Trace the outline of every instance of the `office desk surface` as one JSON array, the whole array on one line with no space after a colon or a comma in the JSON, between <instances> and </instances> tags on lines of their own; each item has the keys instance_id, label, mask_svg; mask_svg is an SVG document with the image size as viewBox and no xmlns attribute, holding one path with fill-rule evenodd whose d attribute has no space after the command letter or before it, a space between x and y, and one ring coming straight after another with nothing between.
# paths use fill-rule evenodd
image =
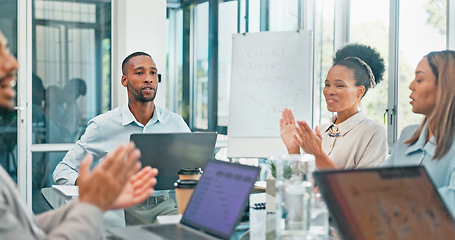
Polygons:
<instances>
[{"instance_id":1,"label":"office desk surface","mask_svg":"<svg viewBox=\"0 0 455 240\"><path fill-rule=\"evenodd\" d=\"M154 195L169 194L169 199L151 209L143 204L139 204L128 209L124 209L107 211L104 215L105 224L105 228L129 225L146 224L155 222L156 216L161 215L176 215L178 212L175 202L175 191L171 190L165 190L161 191L155 191ZM74 199L68 197L51 187L41 189L41 193L53 209L57 208Z\"/></svg>"},{"instance_id":2,"label":"office desk surface","mask_svg":"<svg viewBox=\"0 0 455 240\"><path fill-rule=\"evenodd\" d=\"M236 232L231 239L238 240L236 239L247 240L249 239L254 240L275 239L275 215L268 213L263 209L256 209L250 208L250 219L249 223L242 223L237 227ZM107 211L104 215L105 229L113 227L125 226L125 216L133 216L137 220L136 224L142 224L151 223L147 219L147 217L143 217L143 213L129 209L124 211L122 210ZM72 198L65 196L51 187L47 188L43 188L41 192L52 208L57 208L72 200ZM169 194L171 199L176 197L172 191ZM170 211L171 212L166 213L170 215L178 213ZM104 235L109 239L109 234Z\"/></svg>"}]
</instances>

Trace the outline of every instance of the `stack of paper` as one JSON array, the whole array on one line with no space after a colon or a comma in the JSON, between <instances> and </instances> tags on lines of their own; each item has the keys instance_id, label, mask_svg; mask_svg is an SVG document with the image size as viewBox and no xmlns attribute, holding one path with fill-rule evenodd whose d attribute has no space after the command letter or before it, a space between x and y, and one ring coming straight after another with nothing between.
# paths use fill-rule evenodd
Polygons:
<instances>
[{"instance_id":1,"label":"stack of paper","mask_svg":"<svg viewBox=\"0 0 455 240\"><path fill-rule=\"evenodd\" d=\"M64 195L68 197L76 198L80 195L79 194L78 186L74 186L60 185L52 185L53 188L58 191Z\"/></svg>"},{"instance_id":2,"label":"stack of paper","mask_svg":"<svg viewBox=\"0 0 455 240\"><path fill-rule=\"evenodd\" d=\"M266 186L266 181L256 181L254 185L255 190L256 189L265 190L267 185Z\"/></svg>"}]
</instances>

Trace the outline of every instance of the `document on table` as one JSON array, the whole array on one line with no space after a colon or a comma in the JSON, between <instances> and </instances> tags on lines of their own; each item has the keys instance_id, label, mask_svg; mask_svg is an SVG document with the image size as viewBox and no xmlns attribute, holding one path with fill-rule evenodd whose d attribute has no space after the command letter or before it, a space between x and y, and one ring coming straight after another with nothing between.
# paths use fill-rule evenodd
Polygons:
<instances>
[{"instance_id":1,"label":"document on table","mask_svg":"<svg viewBox=\"0 0 455 240\"><path fill-rule=\"evenodd\" d=\"M182 214L177 214L179 215L165 215L157 216L157 222L160 224L170 224L179 223L182 217Z\"/></svg>"},{"instance_id":2,"label":"document on table","mask_svg":"<svg viewBox=\"0 0 455 240\"><path fill-rule=\"evenodd\" d=\"M80 195L79 194L78 186L74 186L60 185L52 185L52 187L64 195L68 197L76 198Z\"/></svg>"},{"instance_id":3,"label":"document on table","mask_svg":"<svg viewBox=\"0 0 455 240\"><path fill-rule=\"evenodd\" d=\"M264 190L266 189L266 181L256 181L254 185L254 188Z\"/></svg>"}]
</instances>

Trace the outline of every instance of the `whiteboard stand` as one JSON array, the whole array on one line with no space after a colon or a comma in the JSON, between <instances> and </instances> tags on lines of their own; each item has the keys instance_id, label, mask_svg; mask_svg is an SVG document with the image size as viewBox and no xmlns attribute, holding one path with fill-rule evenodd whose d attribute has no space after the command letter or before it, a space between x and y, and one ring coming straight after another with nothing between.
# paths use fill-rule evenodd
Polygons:
<instances>
[{"instance_id":1,"label":"whiteboard stand","mask_svg":"<svg viewBox=\"0 0 455 240\"><path fill-rule=\"evenodd\" d=\"M237 157L254 157L267 158L273 155L280 155L288 153L280 137L279 119L284 108L292 109L296 120L305 120L311 127L313 119L313 34L311 30L300 30L285 32L265 32L241 34L234 34L233 39L229 119L228 136L228 158Z\"/></svg>"}]
</instances>

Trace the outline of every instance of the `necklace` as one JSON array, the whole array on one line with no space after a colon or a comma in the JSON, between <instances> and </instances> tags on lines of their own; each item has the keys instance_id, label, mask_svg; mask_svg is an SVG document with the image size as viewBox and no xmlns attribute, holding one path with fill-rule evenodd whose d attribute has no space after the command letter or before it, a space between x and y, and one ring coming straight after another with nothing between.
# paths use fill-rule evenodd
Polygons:
<instances>
[{"instance_id":1,"label":"necklace","mask_svg":"<svg viewBox=\"0 0 455 240\"><path fill-rule=\"evenodd\" d=\"M328 130L328 135L331 137L339 137L340 135L340 131L338 130L338 126L334 125L333 123Z\"/></svg>"}]
</instances>

